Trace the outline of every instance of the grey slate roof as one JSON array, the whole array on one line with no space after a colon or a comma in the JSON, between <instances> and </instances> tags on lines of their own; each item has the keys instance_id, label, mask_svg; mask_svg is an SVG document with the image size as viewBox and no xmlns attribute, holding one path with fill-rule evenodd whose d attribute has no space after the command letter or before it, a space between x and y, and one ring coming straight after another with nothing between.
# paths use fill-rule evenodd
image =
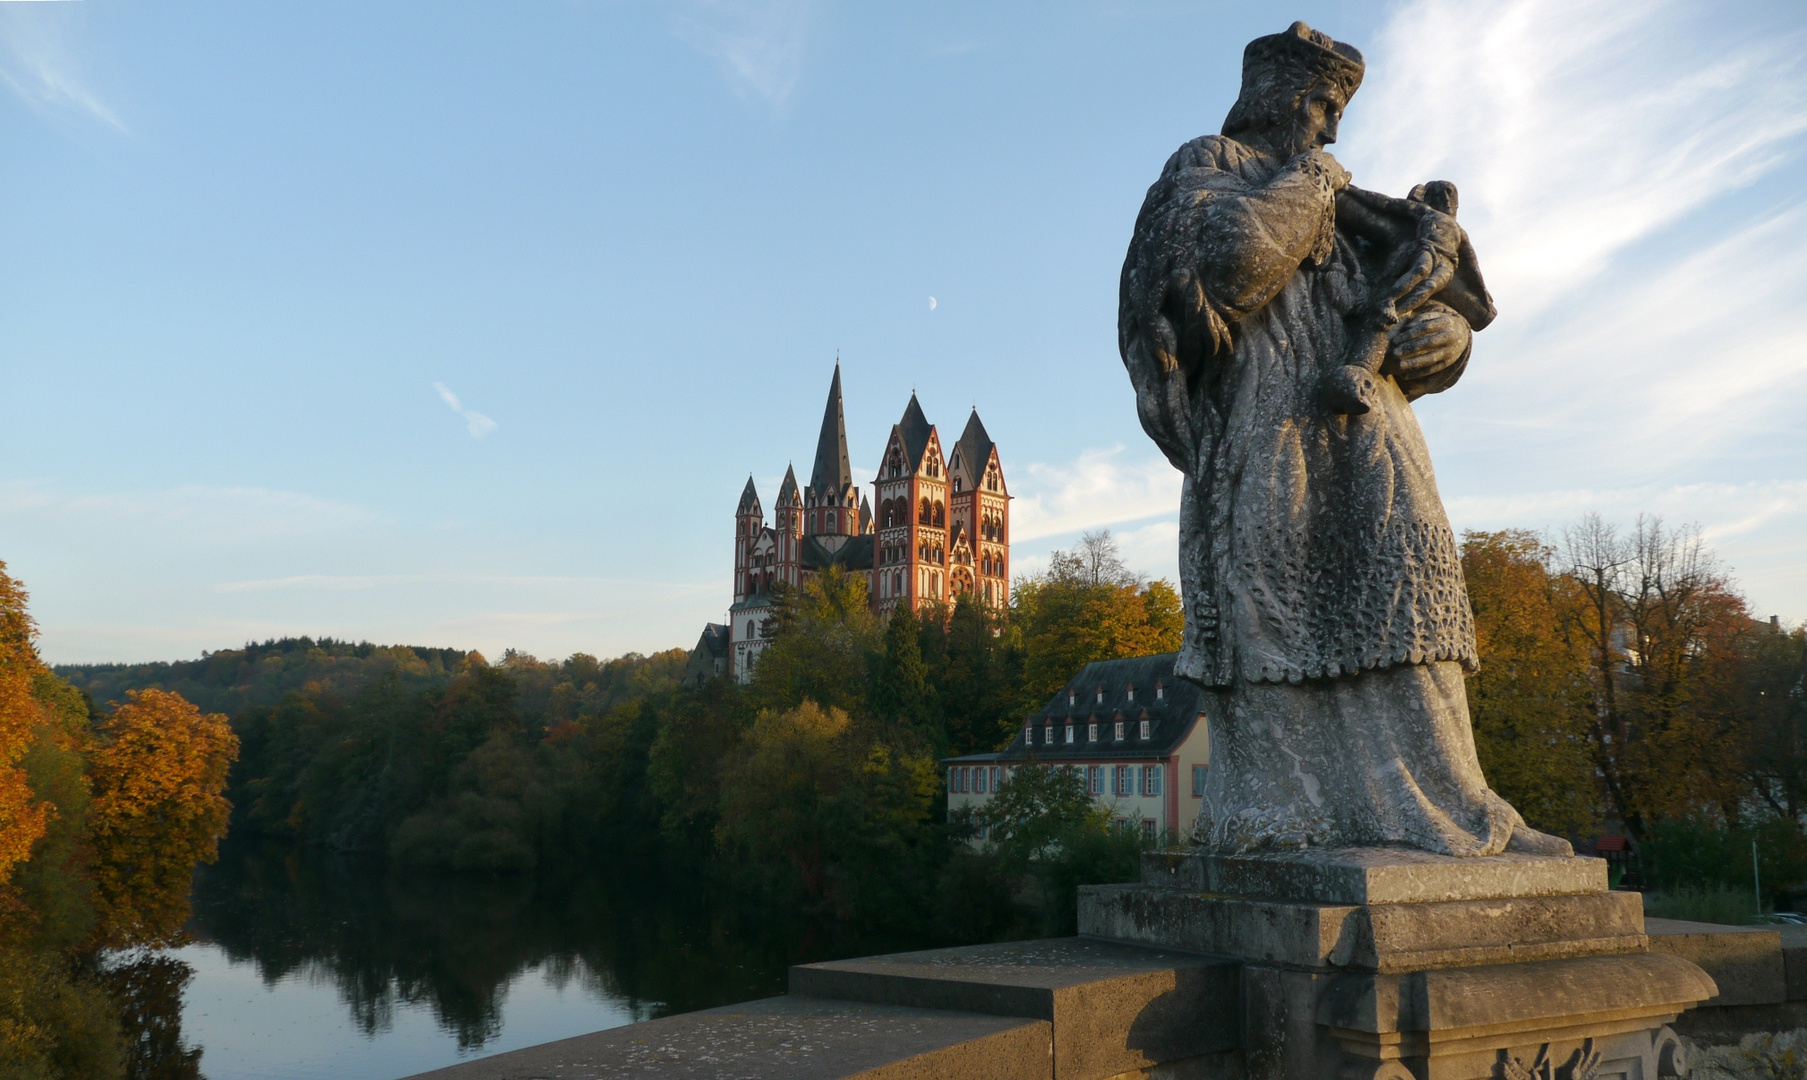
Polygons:
<instances>
[{"instance_id":1,"label":"grey slate roof","mask_svg":"<svg viewBox=\"0 0 1807 1080\"><path fill-rule=\"evenodd\" d=\"M983 477L993 444L980 419L975 408L972 412L961 436L957 443L967 477L973 485L977 486Z\"/></svg>"},{"instance_id":2,"label":"grey slate roof","mask_svg":"<svg viewBox=\"0 0 1807 1080\"><path fill-rule=\"evenodd\" d=\"M781 506L786 505L788 499L789 503L802 504L794 474L794 469L787 464L787 471L777 497L777 505Z\"/></svg>"},{"instance_id":3,"label":"grey slate roof","mask_svg":"<svg viewBox=\"0 0 1807 1080\"><path fill-rule=\"evenodd\" d=\"M759 500L753 478L749 474L749 478L741 496L737 509L737 514L744 514L756 512L760 509Z\"/></svg>"},{"instance_id":4,"label":"grey slate roof","mask_svg":"<svg viewBox=\"0 0 1807 1080\"><path fill-rule=\"evenodd\" d=\"M852 481L844 418L840 368L837 360L821 427L809 486L819 497L830 494L838 496Z\"/></svg>"},{"instance_id":5,"label":"grey slate roof","mask_svg":"<svg viewBox=\"0 0 1807 1080\"><path fill-rule=\"evenodd\" d=\"M1036 735L1033 748L1024 747L1024 732L1019 728L1008 747L994 755L973 755L952 760L1021 760L1029 757L1048 762L1091 760L1165 758L1201 721L1205 693L1197 686L1174 676L1175 652L1150 656L1089 663L1026 722ZM1126 738L1120 744L1114 740L1113 722L1119 718L1126 722ZM1140 719L1151 720L1151 736L1147 741L1137 738ZM1087 723L1099 723L1099 742L1087 742ZM1076 727L1074 744L1065 743L1064 729L1070 721ZM1045 728L1054 725L1056 742L1052 745L1045 744ZM1162 687L1162 697L1156 698L1156 683ZM1100 686L1104 691L1102 703L1097 699ZM1134 687L1134 701L1129 700L1130 687Z\"/></svg>"},{"instance_id":6,"label":"grey slate roof","mask_svg":"<svg viewBox=\"0 0 1807 1080\"><path fill-rule=\"evenodd\" d=\"M899 425L908 465L912 470L918 466L927 447L932 428L922 410L916 396L913 392Z\"/></svg>"},{"instance_id":7,"label":"grey slate roof","mask_svg":"<svg viewBox=\"0 0 1807 1080\"><path fill-rule=\"evenodd\" d=\"M838 565L849 570L871 570L874 564L874 534L866 534L850 537L837 549L829 551L816 536L807 536L803 538L801 549L801 566L807 570L821 570L833 565Z\"/></svg>"},{"instance_id":8,"label":"grey slate roof","mask_svg":"<svg viewBox=\"0 0 1807 1080\"><path fill-rule=\"evenodd\" d=\"M872 514L869 501L863 493L860 498L859 513L859 530L862 535L873 532L872 521Z\"/></svg>"}]
</instances>

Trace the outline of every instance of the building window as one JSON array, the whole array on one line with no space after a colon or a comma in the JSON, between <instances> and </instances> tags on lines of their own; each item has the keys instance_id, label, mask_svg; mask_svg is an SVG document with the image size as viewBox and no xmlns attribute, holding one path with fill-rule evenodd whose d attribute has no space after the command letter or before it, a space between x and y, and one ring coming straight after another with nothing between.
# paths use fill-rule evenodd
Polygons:
<instances>
[{"instance_id":1,"label":"building window","mask_svg":"<svg viewBox=\"0 0 1807 1080\"><path fill-rule=\"evenodd\" d=\"M747 638L750 639L754 636L755 631L754 627L754 623L750 620L747 625Z\"/></svg>"},{"instance_id":2,"label":"building window","mask_svg":"<svg viewBox=\"0 0 1807 1080\"><path fill-rule=\"evenodd\" d=\"M1068 699L1069 707L1073 707L1076 703L1076 692L1070 689L1068 690Z\"/></svg>"},{"instance_id":3,"label":"building window","mask_svg":"<svg viewBox=\"0 0 1807 1080\"><path fill-rule=\"evenodd\" d=\"M1191 769L1192 787L1192 796L1196 798L1203 798L1207 774L1207 766L1199 765L1193 765Z\"/></svg>"},{"instance_id":4,"label":"building window","mask_svg":"<svg viewBox=\"0 0 1807 1080\"><path fill-rule=\"evenodd\" d=\"M1129 820L1126 818L1115 818L1112 823L1113 829L1119 832L1126 831L1129 827Z\"/></svg>"},{"instance_id":5,"label":"building window","mask_svg":"<svg viewBox=\"0 0 1807 1080\"><path fill-rule=\"evenodd\" d=\"M1143 796L1159 796L1162 792L1162 776L1163 770L1160 765L1142 766L1141 786Z\"/></svg>"},{"instance_id":6,"label":"building window","mask_svg":"<svg viewBox=\"0 0 1807 1080\"><path fill-rule=\"evenodd\" d=\"M987 769L983 767L979 767L974 770L974 784L973 789L976 794L984 794L988 793L987 774Z\"/></svg>"},{"instance_id":7,"label":"building window","mask_svg":"<svg viewBox=\"0 0 1807 1080\"><path fill-rule=\"evenodd\" d=\"M1088 740L1089 744L1098 742L1098 725L1095 721L1087 724Z\"/></svg>"},{"instance_id":8,"label":"building window","mask_svg":"<svg viewBox=\"0 0 1807 1080\"><path fill-rule=\"evenodd\" d=\"M999 788L1001 781L1001 767L994 766L989 768L991 791L996 792Z\"/></svg>"},{"instance_id":9,"label":"building window","mask_svg":"<svg viewBox=\"0 0 1807 1080\"><path fill-rule=\"evenodd\" d=\"M835 510L829 510L826 516L826 531L831 533L837 531L837 519Z\"/></svg>"},{"instance_id":10,"label":"building window","mask_svg":"<svg viewBox=\"0 0 1807 1080\"><path fill-rule=\"evenodd\" d=\"M1156 839L1156 822L1151 819L1145 819L1141 822L1142 832L1145 840L1152 842Z\"/></svg>"},{"instance_id":11,"label":"building window","mask_svg":"<svg viewBox=\"0 0 1807 1080\"><path fill-rule=\"evenodd\" d=\"M1131 773L1132 767L1128 766L1115 766L1113 770L1112 794L1119 796L1125 796L1133 794L1132 787Z\"/></svg>"},{"instance_id":12,"label":"building window","mask_svg":"<svg viewBox=\"0 0 1807 1080\"><path fill-rule=\"evenodd\" d=\"M1155 698L1158 703L1164 700L1164 685L1160 682L1155 683Z\"/></svg>"},{"instance_id":13,"label":"building window","mask_svg":"<svg viewBox=\"0 0 1807 1080\"><path fill-rule=\"evenodd\" d=\"M1045 727L1045 732L1044 745L1053 746L1055 741L1055 730L1053 725L1050 724Z\"/></svg>"},{"instance_id":14,"label":"building window","mask_svg":"<svg viewBox=\"0 0 1807 1080\"><path fill-rule=\"evenodd\" d=\"M1144 719L1139 722L1139 739L1146 740L1150 739L1151 729L1151 721Z\"/></svg>"},{"instance_id":15,"label":"building window","mask_svg":"<svg viewBox=\"0 0 1807 1080\"><path fill-rule=\"evenodd\" d=\"M1121 720L1114 722L1114 740L1121 743L1125 737L1125 723Z\"/></svg>"},{"instance_id":16,"label":"building window","mask_svg":"<svg viewBox=\"0 0 1807 1080\"><path fill-rule=\"evenodd\" d=\"M1033 728L1031 724L1026 724L1024 730L1024 746L1033 746Z\"/></svg>"},{"instance_id":17,"label":"building window","mask_svg":"<svg viewBox=\"0 0 1807 1080\"><path fill-rule=\"evenodd\" d=\"M1133 705L1135 698L1135 689L1133 685L1127 685L1126 689L1127 701Z\"/></svg>"},{"instance_id":18,"label":"building window","mask_svg":"<svg viewBox=\"0 0 1807 1080\"><path fill-rule=\"evenodd\" d=\"M1065 727L1065 734L1064 736L1065 744L1072 745L1075 740L1075 730L1073 725L1069 723Z\"/></svg>"},{"instance_id":19,"label":"building window","mask_svg":"<svg viewBox=\"0 0 1807 1080\"><path fill-rule=\"evenodd\" d=\"M1103 795L1103 766L1087 766L1087 789L1090 795Z\"/></svg>"},{"instance_id":20,"label":"building window","mask_svg":"<svg viewBox=\"0 0 1807 1080\"><path fill-rule=\"evenodd\" d=\"M1095 691L1096 696L1095 701L1100 704L1104 702L1105 692L1103 685L1099 685Z\"/></svg>"},{"instance_id":21,"label":"building window","mask_svg":"<svg viewBox=\"0 0 1807 1080\"><path fill-rule=\"evenodd\" d=\"M959 767L949 767L948 788L950 792L958 792Z\"/></svg>"}]
</instances>

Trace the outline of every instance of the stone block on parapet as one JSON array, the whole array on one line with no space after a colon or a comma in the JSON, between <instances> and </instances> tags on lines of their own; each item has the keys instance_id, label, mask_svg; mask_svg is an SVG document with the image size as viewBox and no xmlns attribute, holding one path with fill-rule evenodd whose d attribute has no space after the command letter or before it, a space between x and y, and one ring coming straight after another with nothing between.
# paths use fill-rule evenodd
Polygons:
<instances>
[{"instance_id":1,"label":"stone block on parapet","mask_svg":"<svg viewBox=\"0 0 1807 1080\"><path fill-rule=\"evenodd\" d=\"M1050 1080L1052 1067L1051 1024L1042 1020L804 998L791 995L653 1020L517 1050L421 1074L408 1080L599 1080L631 1075L656 1080L853 1080L921 1080L927 1076L955 1080Z\"/></svg>"},{"instance_id":2,"label":"stone block on parapet","mask_svg":"<svg viewBox=\"0 0 1807 1080\"><path fill-rule=\"evenodd\" d=\"M1319 980L1315 1022L1342 1050L1344 1075L1401 1075L1384 1070L1387 1062L1405 1062L1419 1080L1479 1080L1502 1075L1672 1077L1685 1072L1680 1043L1666 1025L1717 990L1712 980L1694 964L1670 954L1637 953L1416 972L1398 975L1275 973L1268 980ZM1260 1046L1248 1049L1258 1059Z\"/></svg>"},{"instance_id":3,"label":"stone block on parapet","mask_svg":"<svg viewBox=\"0 0 1807 1080\"><path fill-rule=\"evenodd\" d=\"M1328 904L1394 904L1605 893L1608 887L1606 864L1601 858L1512 855L1460 858L1398 848L1309 849L1300 851L1233 855L1211 854L1187 847L1146 853L1142 856L1142 883L1187 891Z\"/></svg>"},{"instance_id":4,"label":"stone block on parapet","mask_svg":"<svg viewBox=\"0 0 1807 1080\"><path fill-rule=\"evenodd\" d=\"M1388 972L1635 952L1645 949L1641 900L1636 894L1605 892L1572 895L1365 905L1295 902L1220 895L1144 885L1082 886L1079 901L1079 930L1086 935L1156 947L1212 953L1258 963L1316 970L1349 969Z\"/></svg>"},{"instance_id":5,"label":"stone block on parapet","mask_svg":"<svg viewBox=\"0 0 1807 1080\"><path fill-rule=\"evenodd\" d=\"M1036 1018L1052 1022L1054 1076L1062 1080L1094 1080L1232 1050L1238 1046L1240 1023L1240 965L1232 961L1078 937L922 951L792 967L790 991L815 997Z\"/></svg>"},{"instance_id":6,"label":"stone block on parapet","mask_svg":"<svg viewBox=\"0 0 1807 1080\"><path fill-rule=\"evenodd\" d=\"M1734 926L1665 919L1649 918L1646 923L1651 950L1686 958L1708 972L1717 982L1721 992L1707 1004L1719 1006L1774 1004L1789 1000L1788 976L1781 932L1775 926Z\"/></svg>"}]
</instances>

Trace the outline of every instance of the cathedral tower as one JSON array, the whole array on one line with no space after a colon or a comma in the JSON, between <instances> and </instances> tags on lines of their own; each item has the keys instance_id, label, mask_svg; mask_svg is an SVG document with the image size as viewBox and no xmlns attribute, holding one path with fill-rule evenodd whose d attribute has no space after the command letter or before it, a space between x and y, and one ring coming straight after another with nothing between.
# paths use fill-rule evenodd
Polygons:
<instances>
[{"instance_id":1,"label":"cathedral tower","mask_svg":"<svg viewBox=\"0 0 1807 1080\"><path fill-rule=\"evenodd\" d=\"M807 535L817 539L825 551L835 552L850 538L861 535L860 493L853 481L846 436L840 367L837 361L821 426L809 485L804 489L805 527Z\"/></svg>"},{"instance_id":2,"label":"cathedral tower","mask_svg":"<svg viewBox=\"0 0 1807 1080\"><path fill-rule=\"evenodd\" d=\"M1004 608L1008 602L1009 574L1009 499L996 446L988 436L975 408L950 458L948 467L951 480L950 517L955 555L952 586L955 594L972 591L987 608Z\"/></svg>"}]
</instances>

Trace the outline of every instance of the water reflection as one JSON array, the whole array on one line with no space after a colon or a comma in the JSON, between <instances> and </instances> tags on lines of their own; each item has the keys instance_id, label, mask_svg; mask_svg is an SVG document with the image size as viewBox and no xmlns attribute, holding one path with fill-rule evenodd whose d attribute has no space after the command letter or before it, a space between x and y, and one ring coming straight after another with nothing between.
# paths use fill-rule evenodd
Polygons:
<instances>
[{"instance_id":1,"label":"water reflection","mask_svg":"<svg viewBox=\"0 0 1807 1080\"><path fill-rule=\"evenodd\" d=\"M217 1012L206 1024L189 1024L204 1053L210 1035L281 1022L282 1038L259 1050L256 1072L218 1071L232 1063L216 1052L200 1069L215 1080L232 1075L313 1076L269 1060L321 1039L345 1040L344 1016L364 1039L410 1044L400 1059L383 1052L387 1074L398 1075L522 1043L502 1034L509 1020L543 1039L783 992L788 964L878 950L885 945L738 907L693 882L629 864L565 876L474 878L391 875L379 863L269 842L232 842L197 876L191 930L202 945L182 952L201 970L188 1005L192 1014L198 1000ZM306 1019L325 986L344 1010L328 1031L324 1021ZM255 972L265 1002L221 990L241 973ZM571 1029L525 1022L526 1009ZM427 1011L434 1023L397 1022ZM574 990L594 1009L572 1007Z\"/></svg>"}]
</instances>

